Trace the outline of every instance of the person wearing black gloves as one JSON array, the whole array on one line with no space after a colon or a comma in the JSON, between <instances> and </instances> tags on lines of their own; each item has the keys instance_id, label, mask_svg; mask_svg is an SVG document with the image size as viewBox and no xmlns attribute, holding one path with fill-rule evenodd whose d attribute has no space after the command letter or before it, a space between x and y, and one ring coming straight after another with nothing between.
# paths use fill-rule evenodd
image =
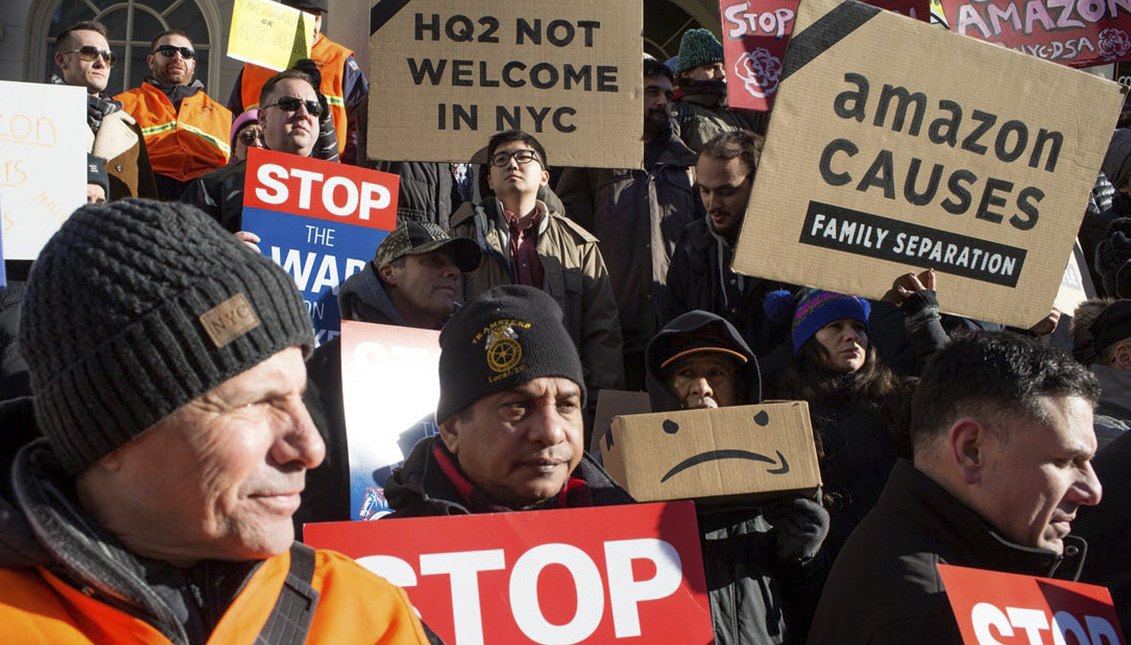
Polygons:
<instances>
[{"instance_id":1,"label":"person wearing black gloves","mask_svg":"<svg viewBox=\"0 0 1131 645\"><path fill-rule=\"evenodd\" d=\"M824 568L816 558L829 526L829 515L817 500L793 495L752 508L701 511L698 518L715 640L720 645L740 643L803 643L807 626L819 593L819 572ZM715 314L697 310L675 317L651 341L646 352L646 377L653 411L712 408L761 402L761 384L757 359L732 324Z\"/></svg>"}]
</instances>

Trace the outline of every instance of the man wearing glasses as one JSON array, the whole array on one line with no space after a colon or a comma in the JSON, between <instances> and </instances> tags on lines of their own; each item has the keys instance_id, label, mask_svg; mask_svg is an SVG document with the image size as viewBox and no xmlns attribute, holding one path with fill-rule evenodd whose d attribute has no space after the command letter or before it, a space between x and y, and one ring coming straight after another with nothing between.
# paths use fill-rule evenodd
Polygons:
<instances>
[{"instance_id":1,"label":"man wearing glasses","mask_svg":"<svg viewBox=\"0 0 1131 645\"><path fill-rule=\"evenodd\" d=\"M598 391L603 388L623 389L622 339L617 307L607 271L595 237L538 198L539 189L549 181L545 150L533 136L521 131L508 131L493 135L488 144L489 173L488 185L493 193L473 209L466 203L452 216L451 227L453 236L467 237L480 243L484 258L478 269L463 276L463 301L468 300L496 286L510 284L521 284L541 289L553 297L565 314L565 325L581 358L591 406L595 406ZM586 415L586 426L590 426L592 415Z\"/></svg>"},{"instance_id":2,"label":"man wearing glasses","mask_svg":"<svg viewBox=\"0 0 1131 645\"><path fill-rule=\"evenodd\" d=\"M228 140L232 119L232 112L206 95L202 82L194 78L196 59L192 42L183 31L171 30L158 35L152 42L151 51L146 60L151 72L140 86L115 97L138 122L142 129L150 156L160 197L165 200L178 200L189 181L227 163L230 153Z\"/></svg>"},{"instance_id":3,"label":"man wearing glasses","mask_svg":"<svg viewBox=\"0 0 1131 645\"><path fill-rule=\"evenodd\" d=\"M104 160L110 180L110 200L132 197L157 198L157 191L145 142L138 124L123 108L121 103L103 96L116 56L110 50L105 26L98 22L88 21L78 23L64 31L57 37L55 61L61 73L50 78L52 83L86 88L88 94L87 115L90 134L87 143L87 151Z\"/></svg>"},{"instance_id":4,"label":"man wearing glasses","mask_svg":"<svg viewBox=\"0 0 1131 645\"><path fill-rule=\"evenodd\" d=\"M264 143L267 149L310 157L319 135L319 117L323 110L310 76L298 70L288 70L275 75L264 85L260 96L259 120L263 130ZM190 182L179 200L194 205L208 213L223 226L242 240L254 245L260 240L256 235L241 230L244 186L247 160L223 166L205 174Z\"/></svg>"}]
</instances>

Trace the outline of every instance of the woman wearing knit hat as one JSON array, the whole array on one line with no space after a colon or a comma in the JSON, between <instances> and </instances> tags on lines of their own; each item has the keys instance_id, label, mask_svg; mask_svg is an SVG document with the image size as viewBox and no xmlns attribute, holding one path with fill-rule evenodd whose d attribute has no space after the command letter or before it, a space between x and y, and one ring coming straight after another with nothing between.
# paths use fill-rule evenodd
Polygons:
<instances>
[{"instance_id":1,"label":"woman wearing knit hat","mask_svg":"<svg viewBox=\"0 0 1131 645\"><path fill-rule=\"evenodd\" d=\"M833 556L862 517L875 504L897 456L908 453L905 424L910 385L882 362L868 338L871 304L861 297L806 288L794 296L784 290L767 294L765 312L779 324L790 323L795 359L777 375L768 388L772 398L806 400L809 404L821 460L822 477L828 497L832 525L823 550ZM911 346L919 348L920 356L931 352L945 335L941 329L932 271L919 276L902 276L891 294L902 303Z\"/></svg>"},{"instance_id":2,"label":"woman wearing knit hat","mask_svg":"<svg viewBox=\"0 0 1131 645\"><path fill-rule=\"evenodd\" d=\"M248 149L252 147L265 148L265 141L262 127L259 121L259 108L252 108L239 115L232 124L230 140L232 154L228 163L233 164L246 159Z\"/></svg>"}]
</instances>

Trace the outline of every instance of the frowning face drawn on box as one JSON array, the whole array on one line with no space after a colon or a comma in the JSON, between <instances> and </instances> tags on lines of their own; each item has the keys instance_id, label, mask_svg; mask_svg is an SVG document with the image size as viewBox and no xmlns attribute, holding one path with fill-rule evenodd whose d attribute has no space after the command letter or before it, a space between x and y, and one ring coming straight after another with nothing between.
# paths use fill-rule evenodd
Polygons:
<instances>
[{"instance_id":1,"label":"frowning face drawn on box","mask_svg":"<svg viewBox=\"0 0 1131 645\"><path fill-rule=\"evenodd\" d=\"M745 460L768 464L773 467L765 469L767 474L784 475L790 471L789 463L779 449L775 450L776 458L741 448L717 448L712 450L694 454L673 465L661 478L661 483L665 483L680 473L696 468L706 463L724 460ZM664 435L659 441L669 442L680 438L680 425L676 422L668 418L661 425ZM771 422L768 413L763 410L752 416L753 430L766 426ZM671 446L665 446L665 450L670 450Z\"/></svg>"}]
</instances>

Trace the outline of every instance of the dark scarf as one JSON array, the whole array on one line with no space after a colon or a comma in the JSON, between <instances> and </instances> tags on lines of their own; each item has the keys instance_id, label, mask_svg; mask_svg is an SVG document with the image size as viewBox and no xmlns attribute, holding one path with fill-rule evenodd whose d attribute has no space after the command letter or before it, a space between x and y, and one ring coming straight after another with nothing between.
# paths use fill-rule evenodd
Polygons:
<instances>
[{"instance_id":1,"label":"dark scarf","mask_svg":"<svg viewBox=\"0 0 1131 645\"><path fill-rule=\"evenodd\" d=\"M694 80L684 79L679 82L679 87L675 95L676 100L685 96L701 96L725 98L727 94L726 80Z\"/></svg>"},{"instance_id":2,"label":"dark scarf","mask_svg":"<svg viewBox=\"0 0 1131 645\"><path fill-rule=\"evenodd\" d=\"M462 472L450 453L441 441L436 441L433 446L432 454L445 475L453 485L471 512L476 514L485 513L539 510L550 510L558 508L566 508L589 507L593 505L591 490L585 481L571 477L558 495L537 505L518 508L507 506L497 501L488 493L470 481Z\"/></svg>"},{"instance_id":3,"label":"dark scarf","mask_svg":"<svg viewBox=\"0 0 1131 645\"><path fill-rule=\"evenodd\" d=\"M108 115L120 110L124 107L121 102L96 94L87 94L87 113L88 125L93 133L97 134L100 128L103 118ZM52 84L61 85L67 85L64 80L57 75L53 74L49 79Z\"/></svg>"}]
</instances>

